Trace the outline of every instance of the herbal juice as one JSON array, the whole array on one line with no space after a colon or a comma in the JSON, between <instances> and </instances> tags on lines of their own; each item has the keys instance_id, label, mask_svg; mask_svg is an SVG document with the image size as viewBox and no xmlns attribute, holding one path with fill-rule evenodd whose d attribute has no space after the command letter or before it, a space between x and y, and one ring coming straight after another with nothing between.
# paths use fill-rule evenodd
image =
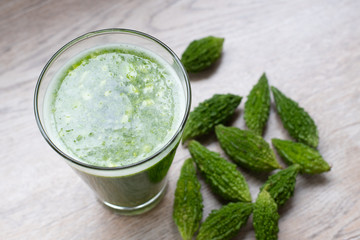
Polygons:
<instances>
[{"instance_id":1,"label":"herbal juice","mask_svg":"<svg viewBox=\"0 0 360 240\"><path fill-rule=\"evenodd\" d=\"M46 130L49 136L61 151L73 158L88 165L104 168L113 168L131 166L136 166L131 170L123 170L120 175L109 173L103 175L75 168L80 175L95 191L100 199L110 206L133 207L151 200L164 188L165 177L173 159L180 136L174 141L172 148L159 154L160 150L169 142L181 125L185 112L185 98L183 88L179 79L172 66L155 54L143 48L126 44L118 44L97 47L82 53L75 57L62 68L55 76L49 86L45 96L44 107L44 119ZM154 160L141 164L144 160L155 155Z\"/></svg>"}]
</instances>

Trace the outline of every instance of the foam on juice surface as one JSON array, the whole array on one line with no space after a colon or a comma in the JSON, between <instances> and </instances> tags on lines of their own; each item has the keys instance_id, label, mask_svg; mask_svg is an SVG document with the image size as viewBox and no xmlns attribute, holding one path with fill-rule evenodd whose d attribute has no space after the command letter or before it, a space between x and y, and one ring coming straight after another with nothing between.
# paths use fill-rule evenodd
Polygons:
<instances>
[{"instance_id":1,"label":"foam on juice surface","mask_svg":"<svg viewBox=\"0 0 360 240\"><path fill-rule=\"evenodd\" d=\"M47 128L53 138L57 139L64 152L77 159L92 165L110 167L123 166L138 162L152 155L167 143L177 130L184 114L185 99L180 81L171 66L163 60L148 51L137 47L126 45L119 45L93 49L76 58L65 66L57 75L47 93L47 116L48 120Z\"/></svg>"}]
</instances>

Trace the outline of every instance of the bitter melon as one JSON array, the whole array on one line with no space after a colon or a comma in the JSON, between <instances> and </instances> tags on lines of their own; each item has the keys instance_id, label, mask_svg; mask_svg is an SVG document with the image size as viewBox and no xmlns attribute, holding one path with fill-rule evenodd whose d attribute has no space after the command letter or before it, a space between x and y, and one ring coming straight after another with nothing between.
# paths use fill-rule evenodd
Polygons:
<instances>
[{"instance_id":1,"label":"bitter melon","mask_svg":"<svg viewBox=\"0 0 360 240\"><path fill-rule=\"evenodd\" d=\"M214 192L226 200L237 202L238 201L251 202L251 197L248 185L245 179L241 173L236 169L236 165L231 163L224 159L220 157L220 154L215 152L210 151L198 142L192 139L189 144L190 153L207 182L211 187Z\"/></svg>"},{"instance_id":2,"label":"bitter melon","mask_svg":"<svg viewBox=\"0 0 360 240\"><path fill-rule=\"evenodd\" d=\"M244 112L244 116L245 122L248 128L261 136L265 126L269 115L270 109L270 92L267 78L265 72L261 77L256 85L252 89L247 97L247 100L245 104Z\"/></svg>"},{"instance_id":3,"label":"bitter melon","mask_svg":"<svg viewBox=\"0 0 360 240\"><path fill-rule=\"evenodd\" d=\"M222 148L229 157L236 163L241 166L254 171L270 171L276 169L282 168L280 164L276 160L275 155L269 145L262 137L251 131L247 130L242 130L238 128L232 127L226 127L222 125L218 125L215 129L216 135L219 141Z\"/></svg>"},{"instance_id":4,"label":"bitter melon","mask_svg":"<svg viewBox=\"0 0 360 240\"><path fill-rule=\"evenodd\" d=\"M196 240L229 240L236 236L239 231L241 227L245 225L249 217L252 212L253 207L251 203L246 203L239 202L235 203L230 203L224 206L218 210L213 210L209 215L201 226Z\"/></svg>"},{"instance_id":5,"label":"bitter melon","mask_svg":"<svg viewBox=\"0 0 360 240\"><path fill-rule=\"evenodd\" d=\"M277 111L280 117L284 127L294 139L315 148L317 147L319 139L318 135L318 131L314 121L306 111L302 108L294 101L286 96L276 88L272 86L271 88L272 90L276 105Z\"/></svg>"},{"instance_id":6,"label":"bitter melon","mask_svg":"<svg viewBox=\"0 0 360 240\"><path fill-rule=\"evenodd\" d=\"M254 205L253 214L253 226L255 231L255 235L257 240L277 240L277 235L279 230L278 225L279 216L278 211L278 207L276 203L269 193L265 190L262 190L259 194Z\"/></svg>"},{"instance_id":7,"label":"bitter melon","mask_svg":"<svg viewBox=\"0 0 360 240\"><path fill-rule=\"evenodd\" d=\"M284 160L290 164L300 164L301 168L300 172L310 174L316 174L328 171L330 171L331 168L327 162L323 158L318 151L304 144L291 141L288 140L272 139L272 143L275 148L279 154Z\"/></svg>"},{"instance_id":8,"label":"bitter melon","mask_svg":"<svg viewBox=\"0 0 360 240\"><path fill-rule=\"evenodd\" d=\"M221 38L210 36L197 40L192 41L186 49L182 55L181 60L185 68L189 72L198 72L203 70L211 66L221 55L224 39L225 38Z\"/></svg>"},{"instance_id":9,"label":"bitter melon","mask_svg":"<svg viewBox=\"0 0 360 240\"><path fill-rule=\"evenodd\" d=\"M266 189L270 194L277 204L279 206L283 205L289 198L293 196L294 191L296 182L296 178L298 174L300 169L300 165L296 164L295 164L283 170L281 170L274 174L270 176L260 189L260 191L264 189Z\"/></svg>"},{"instance_id":10,"label":"bitter melon","mask_svg":"<svg viewBox=\"0 0 360 240\"><path fill-rule=\"evenodd\" d=\"M190 114L183 133L182 140L183 144L187 140L209 133L213 130L215 126L222 123L226 123L233 115L238 105L240 104L242 97L237 95L229 94L215 94L214 96L206 100L198 105Z\"/></svg>"},{"instance_id":11,"label":"bitter melon","mask_svg":"<svg viewBox=\"0 0 360 240\"><path fill-rule=\"evenodd\" d=\"M200 222L202 218L203 205L202 202L202 196L200 190L201 185L199 181L196 176L196 170L192 159L188 158L184 163L181 170L180 176L178 180L177 185L175 192L174 204L173 211L173 217L175 224L176 224L181 235L184 240L191 240L195 232L198 230Z\"/></svg>"}]
</instances>

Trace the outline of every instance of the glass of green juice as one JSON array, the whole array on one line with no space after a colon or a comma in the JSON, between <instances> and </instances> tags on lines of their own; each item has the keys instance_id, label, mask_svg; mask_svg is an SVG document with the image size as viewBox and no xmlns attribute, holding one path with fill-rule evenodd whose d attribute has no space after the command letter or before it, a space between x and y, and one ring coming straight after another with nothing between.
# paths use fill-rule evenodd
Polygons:
<instances>
[{"instance_id":1,"label":"glass of green juice","mask_svg":"<svg viewBox=\"0 0 360 240\"><path fill-rule=\"evenodd\" d=\"M189 113L191 102L191 91L188 76L179 59L173 51L163 43L150 35L129 29L106 29L85 34L69 42L54 54L43 69L37 82L34 98L34 110L37 123L41 133L47 142L78 174L93 190L100 201L120 214L131 215L142 213L154 207L164 195L167 183L166 176L172 162Z\"/></svg>"}]
</instances>

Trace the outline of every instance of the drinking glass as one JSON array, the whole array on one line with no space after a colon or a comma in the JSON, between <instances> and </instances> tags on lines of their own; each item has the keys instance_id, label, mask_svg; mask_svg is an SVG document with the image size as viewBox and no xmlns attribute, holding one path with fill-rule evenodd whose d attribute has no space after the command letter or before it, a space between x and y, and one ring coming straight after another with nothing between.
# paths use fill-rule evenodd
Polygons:
<instances>
[{"instance_id":1,"label":"drinking glass","mask_svg":"<svg viewBox=\"0 0 360 240\"><path fill-rule=\"evenodd\" d=\"M41 73L35 89L34 100L34 111L36 120L41 133L47 142L75 171L90 187L95 193L99 200L112 209L121 214L128 215L140 214L153 208L160 200L164 194L167 184L166 176L174 157L178 145L189 113L191 102L191 92L189 80L186 72L180 60L172 50L159 40L147 34L138 31L126 29L106 29L85 34L73 40L68 43L55 53L47 63ZM160 57L168 63L173 69L179 78L184 95L185 109L182 115L181 123L169 141L151 156L145 158L135 163L124 166L114 167L102 167L88 164L67 154L51 135L46 125L46 120L44 106L48 100L45 96L50 84L64 65L79 54L93 48L115 44L129 44L133 46L137 46L152 52Z\"/></svg>"}]
</instances>

